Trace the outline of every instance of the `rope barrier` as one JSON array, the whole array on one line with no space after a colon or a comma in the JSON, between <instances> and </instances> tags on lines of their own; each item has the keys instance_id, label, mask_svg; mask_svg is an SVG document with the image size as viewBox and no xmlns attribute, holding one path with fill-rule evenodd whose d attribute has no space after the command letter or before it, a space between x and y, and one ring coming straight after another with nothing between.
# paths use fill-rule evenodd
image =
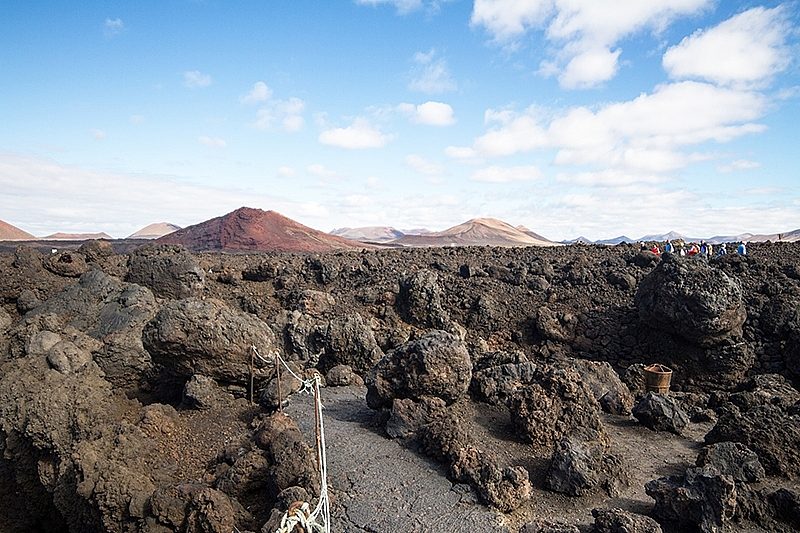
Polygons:
<instances>
[{"instance_id":1,"label":"rope barrier","mask_svg":"<svg viewBox=\"0 0 800 533\"><path fill-rule=\"evenodd\" d=\"M313 394L315 407L315 427L317 462L320 473L320 494L318 502L313 511L309 512L310 506L308 502L294 502L283 516L279 529L274 533L330 533L330 503L328 493L326 445L322 412L323 408L320 391L321 377L319 373L314 370L311 377L304 379L297 375L277 351L274 355L276 372L280 376L279 363L302 385L300 392L308 394ZM272 363L258 353L257 348L253 345L252 350L256 357L267 364ZM279 407L281 405L280 388L278 394Z\"/></svg>"}]
</instances>

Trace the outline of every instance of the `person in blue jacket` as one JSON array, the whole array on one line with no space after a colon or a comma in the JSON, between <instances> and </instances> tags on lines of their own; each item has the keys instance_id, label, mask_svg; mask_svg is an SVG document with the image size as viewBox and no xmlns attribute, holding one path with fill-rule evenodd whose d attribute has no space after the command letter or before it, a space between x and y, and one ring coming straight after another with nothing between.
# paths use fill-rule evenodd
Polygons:
<instances>
[{"instance_id":1,"label":"person in blue jacket","mask_svg":"<svg viewBox=\"0 0 800 533\"><path fill-rule=\"evenodd\" d=\"M747 251L746 246L744 242L743 242L738 245L737 249L737 253L740 255L745 256L747 255Z\"/></svg>"}]
</instances>

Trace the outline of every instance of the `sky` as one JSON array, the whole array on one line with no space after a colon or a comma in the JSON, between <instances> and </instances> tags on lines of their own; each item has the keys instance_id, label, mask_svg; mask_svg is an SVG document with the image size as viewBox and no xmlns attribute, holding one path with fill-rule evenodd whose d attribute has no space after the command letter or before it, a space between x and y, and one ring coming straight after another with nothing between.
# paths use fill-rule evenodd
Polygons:
<instances>
[{"instance_id":1,"label":"sky","mask_svg":"<svg viewBox=\"0 0 800 533\"><path fill-rule=\"evenodd\" d=\"M38 236L56 232L104 232L122 238L151 223L165 221L186 227L245 206L276 211L316 229L369 226L441 230L475 217L492 217L529 228L551 239L633 237L673 230L693 237L782 232L800 228L800 3L694 0L269 0L48 1L0 2L0 219Z\"/></svg>"}]
</instances>

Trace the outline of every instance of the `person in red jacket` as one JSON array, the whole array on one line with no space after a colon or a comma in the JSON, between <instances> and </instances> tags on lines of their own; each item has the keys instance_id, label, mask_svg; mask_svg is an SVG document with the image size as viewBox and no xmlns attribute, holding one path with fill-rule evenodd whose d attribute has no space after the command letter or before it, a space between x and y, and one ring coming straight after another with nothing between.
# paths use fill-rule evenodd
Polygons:
<instances>
[{"instance_id":1,"label":"person in red jacket","mask_svg":"<svg viewBox=\"0 0 800 533\"><path fill-rule=\"evenodd\" d=\"M652 247L650 249L651 252L656 255L660 255L661 253L661 252L657 244L655 242Z\"/></svg>"}]
</instances>

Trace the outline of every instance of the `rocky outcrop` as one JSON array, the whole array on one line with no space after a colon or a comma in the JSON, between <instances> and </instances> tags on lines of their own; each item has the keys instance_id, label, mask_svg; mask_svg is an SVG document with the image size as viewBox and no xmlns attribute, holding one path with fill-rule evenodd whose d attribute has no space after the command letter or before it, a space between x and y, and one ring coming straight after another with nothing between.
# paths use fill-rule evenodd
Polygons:
<instances>
[{"instance_id":1,"label":"rocky outcrop","mask_svg":"<svg viewBox=\"0 0 800 533\"><path fill-rule=\"evenodd\" d=\"M712 345L732 336L740 336L746 315L740 284L722 271L701 260L681 258L673 254L667 254L656 268L642 280L636 293L635 301L640 317L643 322L700 345Z\"/></svg>"},{"instance_id":2,"label":"rocky outcrop","mask_svg":"<svg viewBox=\"0 0 800 533\"><path fill-rule=\"evenodd\" d=\"M78 282L30 311L13 331L11 347L12 355L19 357L27 353L32 340L38 332L49 331L71 341L91 353L92 357L106 374L106 378L116 386L129 389L136 387L141 379L152 367L151 357L142 344L142 328L156 313L156 303L152 293L144 287L122 282L95 269L82 276Z\"/></svg>"},{"instance_id":3,"label":"rocky outcrop","mask_svg":"<svg viewBox=\"0 0 800 533\"><path fill-rule=\"evenodd\" d=\"M651 429L658 431L668 431L679 435L689 422L689 417L675 400L671 397L652 392L648 392L637 404L632 411L634 417L643 425Z\"/></svg>"},{"instance_id":4,"label":"rocky outcrop","mask_svg":"<svg viewBox=\"0 0 800 533\"><path fill-rule=\"evenodd\" d=\"M655 500L654 515L661 521L673 523L681 527L696 528L705 533L712 533L723 529L733 518L736 508L736 486L731 478L721 474L712 467L690 467L684 475L661 478L648 482L645 487L647 494Z\"/></svg>"},{"instance_id":5,"label":"rocky outcrop","mask_svg":"<svg viewBox=\"0 0 800 533\"><path fill-rule=\"evenodd\" d=\"M611 496L618 495L619 487L624 481L624 473L621 461L618 457L607 453L607 447L595 436L582 437L577 434L561 439L554 447L546 483L550 490L572 496L582 496L602 489Z\"/></svg>"},{"instance_id":6,"label":"rocky outcrop","mask_svg":"<svg viewBox=\"0 0 800 533\"><path fill-rule=\"evenodd\" d=\"M154 360L173 376L186 380L194 374L201 374L226 384L248 385L249 381L253 345L265 359L276 349L275 339L271 329L264 323L251 315L234 311L218 300L202 300L190 298L167 303L144 328L142 339L145 347L152 355ZM274 372L274 365L256 357L253 366L254 378L263 379L270 371Z\"/></svg>"},{"instance_id":7,"label":"rocky outcrop","mask_svg":"<svg viewBox=\"0 0 800 533\"><path fill-rule=\"evenodd\" d=\"M522 467L501 467L475 447L471 439L464 430L463 421L448 411L421 428L420 441L425 452L448 465L451 478L457 481L470 483L476 488L483 501L505 512L513 510L530 498L532 489L527 471Z\"/></svg>"},{"instance_id":8,"label":"rocky outcrop","mask_svg":"<svg viewBox=\"0 0 800 533\"><path fill-rule=\"evenodd\" d=\"M467 392L472 375L472 366L467 348L462 341L450 333L434 330L415 340L411 341L388 353L375 366L367 377L367 404L374 409L390 406L393 400L406 398L419 399L424 396L428 396L440 398L447 403L452 403Z\"/></svg>"},{"instance_id":9,"label":"rocky outcrop","mask_svg":"<svg viewBox=\"0 0 800 533\"><path fill-rule=\"evenodd\" d=\"M696 462L698 467L710 466L714 468L721 474L729 476L737 483L750 483L760 481L765 478L765 471L756 454L751 450L740 443L728 442L722 442L705 447L701 451Z\"/></svg>"},{"instance_id":10,"label":"rocky outcrop","mask_svg":"<svg viewBox=\"0 0 800 533\"><path fill-rule=\"evenodd\" d=\"M351 314L334 318L328 322L326 327L318 332L320 339L319 344L324 351L318 364L323 371L338 365L349 365L357 374L366 374L384 355L378 346L371 328L360 314Z\"/></svg>"},{"instance_id":11,"label":"rocky outcrop","mask_svg":"<svg viewBox=\"0 0 800 533\"><path fill-rule=\"evenodd\" d=\"M596 508L592 510L592 515L595 519L593 533L662 533L662 529L658 523L650 517L629 512L619 508L603 509Z\"/></svg>"},{"instance_id":12,"label":"rocky outcrop","mask_svg":"<svg viewBox=\"0 0 800 533\"><path fill-rule=\"evenodd\" d=\"M194 257L181 246L161 245L146 245L138 249L129 256L128 265L127 281L143 285L149 288L159 297L179 299L196 295L205 285L205 274L198 264Z\"/></svg>"},{"instance_id":13,"label":"rocky outcrop","mask_svg":"<svg viewBox=\"0 0 800 533\"><path fill-rule=\"evenodd\" d=\"M398 312L403 319L410 323L423 328L446 329L450 321L450 317L443 307L443 291L439 283L437 274L429 270L421 270L401 280L399 294L397 298L397 304Z\"/></svg>"},{"instance_id":14,"label":"rocky outcrop","mask_svg":"<svg viewBox=\"0 0 800 533\"><path fill-rule=\"evenodd\" d=\"M88 267L85 259L82 254L68 251L58 253L49 255L44 261L44 267L51 272L57 275L65 277L79 277L88 271Z\"/></svg>"}]
</instances>

